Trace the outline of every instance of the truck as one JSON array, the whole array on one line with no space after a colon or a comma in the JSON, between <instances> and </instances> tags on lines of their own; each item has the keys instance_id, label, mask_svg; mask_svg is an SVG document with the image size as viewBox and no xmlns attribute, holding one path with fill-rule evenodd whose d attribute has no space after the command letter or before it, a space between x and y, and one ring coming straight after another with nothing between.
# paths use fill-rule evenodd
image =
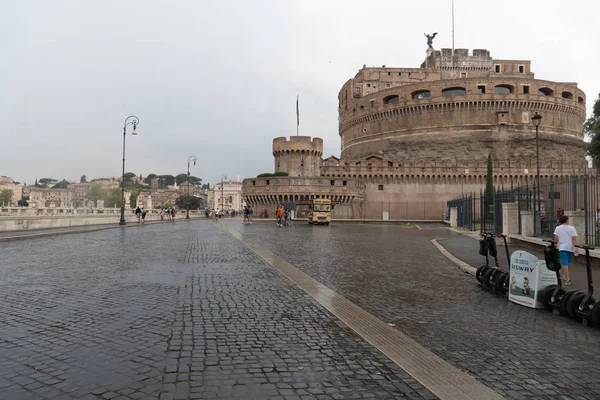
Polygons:
<instances>
[{"instance_id":1,"label":"truck","mask_svg":"<svg viewBox=\"0 0 600 400\"><path fill-rule=\"evenodd\" d=\"M310 205L310 210L308 214L308 224L323 224L328 225L331 221L332 201L329 199L314 199Z\"/></svg>"}]
</instances>

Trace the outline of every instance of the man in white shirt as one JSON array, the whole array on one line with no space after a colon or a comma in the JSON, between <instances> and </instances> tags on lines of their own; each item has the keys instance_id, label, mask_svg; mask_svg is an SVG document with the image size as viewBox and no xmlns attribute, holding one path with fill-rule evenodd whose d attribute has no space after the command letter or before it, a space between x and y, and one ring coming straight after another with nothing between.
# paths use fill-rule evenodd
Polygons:
<instances>
[{"instance_id":1,"label":"man in white shirt","mask_svg":"<svg viewBox=\"0 0 600 400\"><path fill-rule=\"evenodd\" d=\"M560 252L560 256L563 272L564 282L565 286L571 286L570 273L570 266L573 254L578 255L578 248L574 246L577 244L577 233L575 228L569 225L569 216L562 215L559 219L560 225L554 230L554 241L558 243L558 248Z\"/></svg>"}]
</instances>

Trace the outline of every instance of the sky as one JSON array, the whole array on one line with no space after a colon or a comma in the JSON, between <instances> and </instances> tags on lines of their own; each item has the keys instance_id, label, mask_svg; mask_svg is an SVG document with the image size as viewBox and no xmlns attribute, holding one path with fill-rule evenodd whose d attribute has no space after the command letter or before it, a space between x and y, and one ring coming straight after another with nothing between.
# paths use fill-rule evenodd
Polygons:
<instances>
[{"instance_id":1,"label":"sky","mask_svg":"<svg viewBox=\"0 0 600 400\"><path fill-rule=\"evenodd\" d=\"M187 170L187 159L194 154L199 160L190 173L214 185L225 173L230 180L242 179L273 171L272 138L296 135L296 95L299 99L300 135L324 138L324 157L340 154L340 140L337 129L337 95L343 84L365 64L369 66L418 67L424 59L427 47L425 33L439 32L433 44L436 49L452 46L452 0L407 1L301 0L106 0L102 1L64 0L0 0L0 47L3 51L0 66L0 173L28 185L42 177L79 181L81 174L89 179L121 175L124 120L130 115L139 117L138 136L126 135L126 172L176 175ZM588 114L600 91L600 54L597 43L596 19L600 12L600 2L591 0L505 0L501 1L455 0L455 48L487 48L495 59L531 59L536 78L577 83L587 94Z\"/></svg>"}]
</instances>

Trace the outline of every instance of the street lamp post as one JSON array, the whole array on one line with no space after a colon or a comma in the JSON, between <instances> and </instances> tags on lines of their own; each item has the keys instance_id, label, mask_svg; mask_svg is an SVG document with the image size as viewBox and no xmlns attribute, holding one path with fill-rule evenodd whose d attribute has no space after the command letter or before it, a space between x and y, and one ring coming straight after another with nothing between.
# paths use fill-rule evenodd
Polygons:
<instances>
[{"instance_id":1,"label":"street lamp post","mask_svg":"<svg viewBox=\"0 0 600 400\"><path fill-rule=\"evenodd\" d=\"M121 210L120 220L119 225L126 225L125 216L125 184L124 180L125 166L125 145L126 129L128 125L133 125L132 135L137 135L136 128L139 123L138 117L131 115L126 118L124 123L123 130L123 148L122 171L122 181L121 185L122 187Z\"/></svg>"},{"instance_id":2,"label":"street lamp post","mask_svg":"<svg viewBox=\"0 0 600 400\"><path fill-rule=\"evenodd\" d=\"M195 166L196 165L197 157L195 156L191 156L188 158L187 169L187 191L188 197L187 202L186 219L189 219L189 206L190 196L189 192L190 180L189 182L190 174L190 162L193 161L193 165Z\"/></svg>"},{"instance_id":3,"label":"street lamp post","mask_svg":"<svg viewBox=\"0 0 600 400\"><path fill-rule=\"evenodd\" d=\"M224 175L221 175L221 211L223 214L224 216L224 179L227 179L227 175L226 174L222 174Z\"/></svg>"},{"instance_id":4,"label":"street lamp post","mask_svg":"<svg viewBox=\"0 0 600 400\"><path fill-rule=\"evenodd\" d=\"M538 217L542 216L541 215L541 210L540 187L540 172L539 149L539 126L541 122L542 116L536 111L533 117L532 116L532 121L535 127L536 131L536 185L537 205ZM536 228L537 224L534 220L534 236L537 230Z\"/></svg>"}]
</instances>

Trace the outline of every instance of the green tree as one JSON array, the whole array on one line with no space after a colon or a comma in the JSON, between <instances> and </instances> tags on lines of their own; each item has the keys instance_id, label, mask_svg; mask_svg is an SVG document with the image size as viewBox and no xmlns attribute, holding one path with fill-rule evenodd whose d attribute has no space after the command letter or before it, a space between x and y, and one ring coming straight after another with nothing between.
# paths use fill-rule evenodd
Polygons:
<instances>
[{"instance_id":1,"label":"green tree","mask_svg":"<svg viewBox=\"0 0 600 400\"><path fill-rule=\"evenodd\" d=\"M22 207L28 207L29 203L28 203L27 199L24 198L18 201L18 205Z\"/></svg>"},{"instance_id":2,"label":"green tree","mask_svg":"<svg viewBox=\"0 0 600 400\"><path fill-rule=\"evenodd\" d=\"M64 179L63 180L59 182L52 186L52 189L67 189L69 184L69 182Z\"/></svg>"},{"instance_id":3,"label":"green tree","mask_svg":"<svg viewBox=\"0 0 600 400\"><path fill-rule=\"evenodd\" d=\"M187 181L187 173L180 173L182 174L178 174L175 178L175 182L176 180L177 185L180 185Z\"/></svg>"},{"instance_id":4,"label":"green tree","mask_svg":"<svg viewBox=\"0 0 600 400\"><path fill-rule=\"evenodd\" d=\"M5 189L0 192L0 204L5 205L11 205L11 200L13 195L13 191L9 189Z\"/></svg>"},{"instance_id":5,"label":"green tree","mask_svg":"<svg viewBox=\"0 0 600 400\"><path fill-rule=\"evenodd\" d=\"M80 183L86 183L87 181L86 175L82 175L80 178Z\"/></svg>"},{"instance_id":6,"label":"green tree","mask_svg":"<svg viewBox=\"0 0 600 400\"><path fill-rule=\"evenodd\" d=\"M105 191L105 195L103 199L104 201L104 206L108 208L122 207L121 206L121 197L122 193L120 188L117 187L109 190Z\"/></svg>"},{"instance_id":7,"label":"green tree","mask_svg":"<svg viewBox=\"0 0 600 400\"><path fill-rule=\"evenodd\" d=\"M98 200L104 199L106 195L104 190L103 190L99 184L93 184L90 188L88 192L86 194L86 199L87 199L95 203Z\"/></svg>"},{"instance_id":8,"label":"green tree","mask_svg":"<svg viewBox=\"0 0 600 400\"><path fill-rule=\"evenodd\" d=\"M158 175L159 181L159 186L170 186L174 185L175 181L175 177L171 175L160 175L159 177Z\"/></svg>"},{"instance_id":9,"label":"green tree","mask_svg":"<svg viewBox=\"0 0 600 400\"><path fill-rule=\"evenodd\" d=\"M147 175L144 181L147 184L151 184L151 180L157 177L157 175L153 173L152 173L148 175Z\"/></svg>"},{"instance_id":10,"label":"green tree","mask_svg":"<svg viewBox=\"0 0 600 400\"><path fill-rule=\"evenodd\" d=\"M131 190L130 199L130 208L136 208L137 200L138 197L140 192L139 189L135 188Z\"/></svg>"},{"instance_id":11,"label":"green tree","mask_svg":"<svg viewBox=\"0 0 600 400\"><path fill-rule=\"evenodd\" d=\"M125 182L132 181L133 181L133 178L137 176L136 174L131 172L128 172L124 174L124 176Z\"/></svg>"},{"instance_id":12,"label":"green tree","mask_svg":"<svg viewBox=\"0 0 600 400\"><path fill-rule=\"evenodd\" d=\"M594 168L600 171L600 96L595 102L593 107L592 114L586 121L584 125L584 131L587 136L591 139L588 148L588 153L592 159Z\"/></svg>"},{"instance_id":13,"label":"green tree","mask_svg":"<svg viewBox=\"0 0 600 400\"><path fill-rule=\"evenodd\" d=\"M186 194L182 194L184 195L179 196L176 201L176 204L178 208L183 210L187 209L188 205L190 210L195 210L199 209L201 205L200 203L200 199L197 197L191 195L189 196Z\"/></svg>"},{"instance_id":14,"label":"green tree","mask_svg":"<svg viewBox=\"0 0 600 400\"><path fill-rule=\"evenodd\" d=\"M39 178L39 183L45 185L52 185L58 182L56 179L50 178L41 178L40 180Z\"/></svg>"}]
</instances>

